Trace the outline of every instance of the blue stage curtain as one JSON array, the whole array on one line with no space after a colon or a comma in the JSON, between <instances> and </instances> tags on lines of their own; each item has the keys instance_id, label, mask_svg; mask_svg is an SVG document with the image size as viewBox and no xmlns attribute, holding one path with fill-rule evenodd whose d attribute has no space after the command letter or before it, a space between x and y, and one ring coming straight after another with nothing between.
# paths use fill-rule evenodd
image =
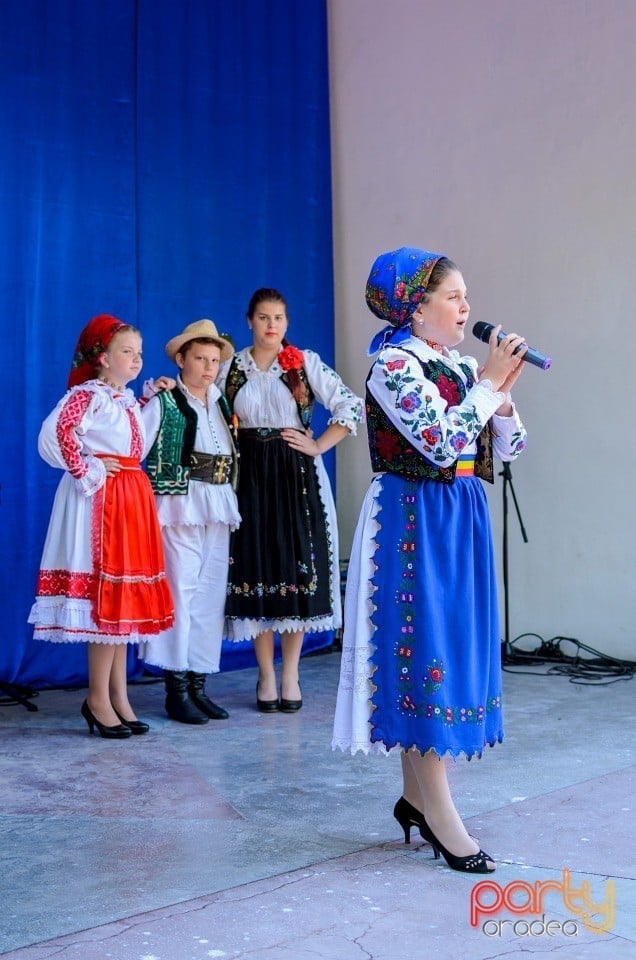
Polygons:
<instances>
[{"instance_id":1,"label":"blue stage curtain","mask_svg":"<svg viewBox=\"0 0 636 960\"><path fill-rule=\"evenodd\" d=\"M334 347L326 0L110 0L106 5L77 0L24 0L0 5L0 45L2 249L0 271L4 319L5 373L2 438L5 445L0 491L1 610L0 679L38 687L83 684L86 678L85 648L35 643L27 619L54 492L61 476L38 459L37 436L41 422L63 393L78 330L97 312L111 312L140 327L144 335L145 377L173 371L162 350L166 341L192 320L208 316L241 347L248 342L244 308L255 287L279 287L288 299L292 321L288 337L300 346L311 346L332 364ZM252 662L243 645L225 645L224 669ZM308 650L325 644L331 637L308 638ZM131 651L131 676L140 676L141 668Z\"/></svg>"}]
</instances>

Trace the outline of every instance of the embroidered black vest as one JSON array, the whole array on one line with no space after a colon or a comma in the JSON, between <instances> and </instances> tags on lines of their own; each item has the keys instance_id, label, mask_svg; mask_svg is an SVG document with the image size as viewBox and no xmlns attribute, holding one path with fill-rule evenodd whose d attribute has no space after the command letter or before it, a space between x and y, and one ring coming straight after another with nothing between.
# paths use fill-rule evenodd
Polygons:
<instances>
[{"instance_id":1,"label":"embroidered black vest","mask_svg":"<svg viewBox=\"0 0 636 960\"><path fill-rule=\"evenodd\" d=\"M301 396L296 396L290 384L287 371L283 372L279 377L292 394L296 403L300 419L304 428L308 430L312 418L315 396L303 366L297 371L303 388ZM247 376L244 370L239 367L236 354L230 365L225 386L225 394L231 411L233 411L236 394L247 383Z\"/></svg>"},{"instance_id":2,"label":"embroidered black vest","mask_svg":"<svg viewBox=\"0 0 636 960\"><path fill-rule=\"evenodd\" d=\"M186 495L189 489L190 471L196 438L197 422L197 415L188 402L178 385L171 391L163 391L158 395L161 406L161 418L160 427L154 443L146 458L146 469L153 491L159 494ZM230 421L231 413L225 397L220 396L217 402L227 423ZM231 483L235 488L238 474L237 457L232 444L234 458L232 466Z\"/></svg>"},{"instance_id":3,"label":"embroidered black vest","mask_svg":"<svg viewBox=\"0 0 636 960\"><path fill-rule=\"evenodd\" d=\"M456 462L448 467L437 465L415 449L390 420L368 388L370 372L366 382L366 413L368 440L373 472L397 473L409 479L432 479L447 483L455 482ZM467 391L475 382L469 366L460 365L467 379L466 383L455 371L440 360L423 361L413 352L400 348L405 352L417 359L427 380L436 383L443 377L455 387L457 396L453 401L453 406L463 401ZM487 422L476 440L475 474L490 483L494 482L491 427ZM447 409L451 404L447 401Z\"/></svg>"}]
</instances>

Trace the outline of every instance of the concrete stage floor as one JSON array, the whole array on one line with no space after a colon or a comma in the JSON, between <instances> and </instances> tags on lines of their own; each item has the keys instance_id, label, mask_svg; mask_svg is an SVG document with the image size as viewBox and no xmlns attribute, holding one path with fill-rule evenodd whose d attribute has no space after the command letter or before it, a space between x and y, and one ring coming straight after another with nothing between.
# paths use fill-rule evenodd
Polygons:
<instances>
[{"instance_id":1,"label":"concrete stage floor","mask_svg":"<svg viewBox=\"0 0 636 960\"><path fill-rule=\"evenodd\" d=\"M151 734L119 742L90 737L79 710L86 691L44 691L37 698L38 713L0 704L0 819L2 862L0 881L0 952L8 960L206 960L213 957L258 960L465 960L544 953L574 960L636 958L636 845L634 841L635 772L633 750L636 680L602 686L577 686L562 677L504 674L507 740L476 762L457 761L450 769L456 803L474 835L498 862L495 889L474 889L486 878L453 873L421 839L407 847L391 810L401 791L400 757L353 757L331 751L331 728L339 664L337 652L303 659L302 680L305 705L297 715L256 713L254 699L256 672L251 669L218 675L209 682L210 695L230 711L230 719L197 728L174 723L163 714L163 685L149 682L131 688L138 715L151 723ZM581 891L598 904L593 919L605 932L587 929L581 911ZM533 884L550 880L558 887L533 904ZM470 898L493 910L470 923ZM505 894L518 912L496 907ZM571 897L561 892L570 871Z\"/></svg>"}]
</instances>

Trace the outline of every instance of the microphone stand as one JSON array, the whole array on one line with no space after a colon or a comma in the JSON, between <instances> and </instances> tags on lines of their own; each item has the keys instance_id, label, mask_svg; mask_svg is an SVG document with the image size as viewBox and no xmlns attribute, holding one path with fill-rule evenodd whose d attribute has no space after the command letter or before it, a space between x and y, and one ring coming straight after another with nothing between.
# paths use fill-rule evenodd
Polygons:
<instances>
[{"instance_id":1,"label":"microphone stand","mask_svg":"<svg viewBox=\"0 0 636 960\"><path fill-rule=\"evenodd\" d=\"M529 543L515 492L509 463L504 462L502 472L498 475L503 477L503 572L504 594L504 656L510 652L509 586L508 528L508 489L512 497L524 543Z\"/></svg>"}]
</instances>

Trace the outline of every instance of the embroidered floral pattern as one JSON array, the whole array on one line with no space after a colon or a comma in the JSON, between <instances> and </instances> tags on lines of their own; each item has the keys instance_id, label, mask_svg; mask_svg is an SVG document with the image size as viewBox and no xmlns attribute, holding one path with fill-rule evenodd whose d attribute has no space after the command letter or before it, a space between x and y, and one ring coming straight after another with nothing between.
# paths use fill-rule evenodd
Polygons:
<instances>
[{"instance_id":1,"label":"embroidered floral pattern","mask_svg":"<svg viewBox=\"0 0 636 960\"><path fill-rule=\"evenodd\" d=\"M406 322L422 300L431 272L441 255L415 250L409 255L405 263L401 251L396 251L392 261L372 270L366 289L366 300L369 307L375 315L395 326L399 326Z\"/></svg>"},{"instance_id":2,"label":"embroidered floral pattern","mask_svg":"<svg viewBox=\"0 0 636 960\"><path fill-rule=\"evenodd\" d=\"M404 434L391 422L367 388L367 416L372 463L375 471L387 469L394 462L394 470L406 475L425 476L451 482L454 478L454 461L457 455L482 432L483 424L474 405L467 405L448 416L448 411L459 406L464 401L467 391L473 384L472 372L466 364L459 365L466 382L442 360L424 361L412 354L422 369L424 377L418 371L414 372L405 358L385 359L381 354L376 363L377 368L384 371L384 387L395 396L395 407L400 413L400 423L405 429ZM430 383L437 387L438 397L426 386ZM444 410L440 410L440 398L444 404ZM388 436L391 432L394 436L392 441Z\"/></svg>"},{"instance_id":3,"label":"embroidered floral pattern","mask_svg":"<svg viewBox=\"0 0 636 960\"><path fill-rule=\"evenodd\" d=\"M482 723L487 713L501 708L501 697L493 697L488 700L486 705L454 707L444 707L434 704L427 704L423 713L426 718L441 721L448 725L454 725L464 723Z\"/></svg>"},{"instance_id":4,"label":"embroidered floral pattern","mask_svg":"<svg viewBox=\"0 0 636 960\"><path fill-rule=\"evenodd\" d=\"M284 371L281 376L281 379L289 389L296 402L299 416L302 424L305 429L309 428L313 414L314 398L314 394L309 383L304 367L298 368L293 367Z\"/></svg>"},{"instance_id":5,"label":"embroidered floral pattern","mask_svg":"<svg viewBox=\"0 0 636 960\"><path fill-rule=\"evenodd\" d=\"M442 703L444 686L447 676L447 667L441 659L433 658L419 674L416 667L418 638L416 594L419 588L416 572L418 565L418 555L417 542L414 538L416 523L415 509L416 497L409 493L403 493L400 498L402 510L402 535L396 543L400 562L400 575L395 597L396 612L399 623L399 635L394 642L395 688L396 692L395 709L403 716L417 717L440 722L449 726L465 723L479 724L483 722L487 713L501 707L500 696L490 698L485 704L446 704Z\"/></svg>"},{"instance_id":6,"label":"embroidered floral pattern","mask_svg":"<svg viewBox=\"0 0 636 960\"><path fill-rule=\"evenodd\" d=\"M443 662L434 659L431 665L427 666L427 673L423 679L423 688L425 693L433 693L441 688L445 674Z\"/></svg>"},{"instance_id":7,"label":"embroidered floral pattern","mask_svg":"<svg viewBox=\"0 0 636 960\"><path fill-rule=\"evenodd\" d=\"M258 597L279 595L284 598L288 594L301 594L314 597L318 589L318 570L316 564L316 554L314 544L314 526L308 500L306 487L303 483L303 510L306 520L306 527L309 543L309 565L301 560L297 561L298 578L299 582L295 583L286 582L270 583L257 582L251 584L245 581L241 584L234 583L230 573L226 590L227 596ZM327 542L330 566L333 549L330 535L327 527ZM298 465L302 475L306 475L306 467L302 462ZM228 561L231 567L235 561L231 555ZM330 601L331 605L331 587L329 587Z\"/></svg>"},{"instance_id":8,"label":"embroidered floral pattern","mask_svg":"<svg viewBox=\"0 0 636 960\"><path fill-rule=\"evenodd\" d=\"M439 393L446 402L446 409L459 404L463 398L461 395L458 383L450 378L442 372L438 377L437 381L433 380L436 384Z\"/></svg>"}]
</instances>

